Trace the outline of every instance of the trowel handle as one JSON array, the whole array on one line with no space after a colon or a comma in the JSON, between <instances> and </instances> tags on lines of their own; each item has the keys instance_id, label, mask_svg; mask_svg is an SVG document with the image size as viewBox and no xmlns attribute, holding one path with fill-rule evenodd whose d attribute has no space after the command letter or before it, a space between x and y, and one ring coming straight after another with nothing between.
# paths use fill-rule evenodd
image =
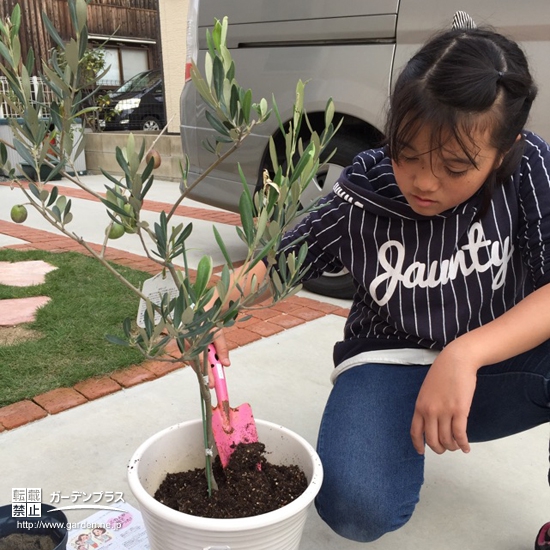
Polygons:
<instances>
[{"instance_id":1,"label":"trowel handle","mask_svg":"<svg viewBox=\"0 0 550 550\"><path fill-rule=\"evenodd\" d=\"M208 359L210 366L211 366L215 384L215 392L218 403L228 402L229 401L226 381L224 367L218 359L214 345L210 344L208 348Z\"/></svg>"}]
</instances>

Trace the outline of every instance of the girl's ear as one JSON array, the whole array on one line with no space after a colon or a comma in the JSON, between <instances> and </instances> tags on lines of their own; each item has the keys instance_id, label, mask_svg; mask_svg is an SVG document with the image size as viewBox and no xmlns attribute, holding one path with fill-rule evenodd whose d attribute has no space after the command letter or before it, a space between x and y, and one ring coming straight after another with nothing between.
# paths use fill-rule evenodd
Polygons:
<instances>
[{"instance_id":1,"label":"girl's ear","mask_svg":"<svg viewBox=\"0 0 550 550\"><path fill-rule=\"evenodd\" d=\"M507 151L507 152L496 159L495 164L494 170L495 170L499 169L504 159L508 154L511 148ZM522 138L522 137L521 133L519 133L516 138L514 144L514 145L519 142Z\"/></svg>"}]
</instances>

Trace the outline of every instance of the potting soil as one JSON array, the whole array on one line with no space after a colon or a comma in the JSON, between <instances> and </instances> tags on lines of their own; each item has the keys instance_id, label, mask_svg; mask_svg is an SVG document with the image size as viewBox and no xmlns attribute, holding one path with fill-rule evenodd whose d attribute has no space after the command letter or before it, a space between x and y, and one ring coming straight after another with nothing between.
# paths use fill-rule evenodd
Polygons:
<instances>
[{"instance_id":1,"label":"potting soil","mask_svg":"<svg viewBox=\"0 0 550 550\"><path fill-rule=\"evenodd\" d=\"M213 468L218 488L209 498L205 469L196 469L191 471L168 474L153 497L163 504L173 509L196 516L228 519L254 516L278 509L293 501L304 492L308 485L306 477L302 470L294 465L286 466L270 464L265 457L265 446L261 443L249 443L236 446L227 468L223 469L217 456Z\"/></svg>"},{"instance_id":2,"label":"potting soil","mask_svg":"<svg viewBox=\"0 0 550 550\"><path fill-rule=\"evenodd\" d=\"M27 534L13 533L5 537L0 537L0 550L54 550L58 543L57 543L48 535L41 535Z\"/></svg>"}]
</instances>

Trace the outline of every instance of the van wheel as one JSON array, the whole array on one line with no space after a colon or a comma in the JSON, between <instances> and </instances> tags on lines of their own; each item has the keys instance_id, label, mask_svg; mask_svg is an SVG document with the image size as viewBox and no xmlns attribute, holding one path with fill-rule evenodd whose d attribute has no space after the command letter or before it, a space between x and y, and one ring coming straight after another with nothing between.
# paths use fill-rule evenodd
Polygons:
<instances>
[{"instance_id":1,"label":"van wheel","mask_svg":"<svg viewBox=\"0 0 550 550\"><path fill-rule=\"evenodd\" d=\"M342 270L341 272L333 274L326 273L317 279L313 279L303 283L304 289L317 294L334 298L344 299L348 300L353 298L355 291L353 280L350 274L347 270Z\"/></svg>"},{"instance_id":2,"label":"van wheel","mask_svg":"<svg viewBox=\"0 0 550 550\"><path fill-rule=\"evenodd\" d=\"M337 150L328 163L322 165L314 178L300 198L305 207L321 197L329 193L344 168L352 164L354 157L360 152L372 147L372 144L359 139L356 137L343 134L337 135L331 141L325 151L327 152L321 158L321 163L335 149Z\"/></svg>"},{"instance_id":3,"label":"van wheel","mask_svg":"<svg viewBox=\"0 0 550 550\"><path fill-rule=\"evenodd\" d=\"M336 152L327 164L321 168L302 196L302 202L306 205L329 193L344 168L352 164L353 158L360 152L373 146L373 142L367 142L354 136L348 135L342 133L335 136L326 149L328 156L336 147ZM317 278L304 283L304 288L317 294L342 299L351 299L355 292L355 288L352 277L346 269L338 273L327 273Z\"/></svg>"},{"instance_id":4,"label":"van wheel","mask_svg":"<svg viewBox=\"0 0 550 550\"><path fill-rule=\"evenodd\" d=\"M147 116L142 120L141 125L141 129L145 131L160 131L161 129L158 119L152 116Z\"/></svg>"}]
</instances>

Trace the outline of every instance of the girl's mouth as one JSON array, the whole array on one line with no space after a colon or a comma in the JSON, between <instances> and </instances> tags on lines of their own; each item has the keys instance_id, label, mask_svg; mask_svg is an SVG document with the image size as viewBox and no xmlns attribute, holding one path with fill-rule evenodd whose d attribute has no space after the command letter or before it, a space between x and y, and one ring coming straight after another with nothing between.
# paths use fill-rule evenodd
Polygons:
<instances>
[{"instance_id":1,"label":"girl's mouth","mask_svg":"<svg viewBox=\"0 0 550 550\"><path fill-rule=\"evenodd\" d=\"M437 202L426 198L415 195L411 195L415 203L420 206L430 206L436 203Z\"/></svg>"}]
</instances>

